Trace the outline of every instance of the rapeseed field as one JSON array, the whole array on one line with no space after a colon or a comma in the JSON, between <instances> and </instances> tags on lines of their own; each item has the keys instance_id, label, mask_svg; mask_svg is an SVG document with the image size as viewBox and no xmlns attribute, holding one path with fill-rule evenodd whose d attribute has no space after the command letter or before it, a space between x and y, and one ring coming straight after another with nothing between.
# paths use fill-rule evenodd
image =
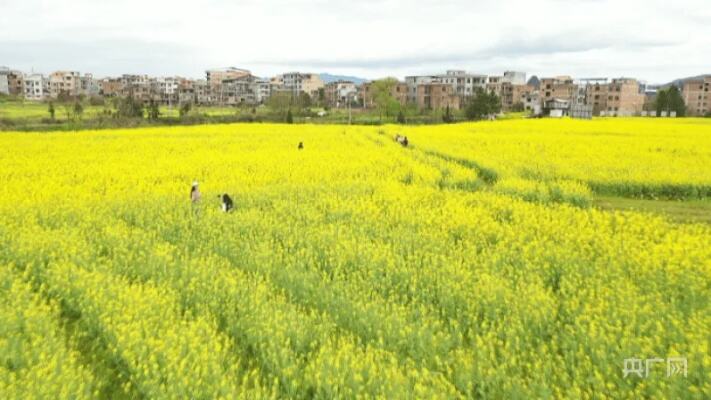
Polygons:
<instances>
[{"instance_id":1,"label":"rapeseed field","mask_svg":"<svg viewBox=\"0 0 711 400\"><path fill-rule=\"evenodd\" d=\"M709 398L711 392L711 225L674 222L662 215L631 211L604 211L593 206L596 195L706 202L711 196L711 122L703 120L602 119L593 121L521 120L421 127L249 124L48 133L3 133L0 137L0 389L3 398L102 398L231 399L235 398L532 399ZM667 359L685 359L685 374L667 374ZM232 213L221 212L218 197L227 192L235 202ZM202 199L193 205L189 195L192 181L198 181ZM648 370L630 369L628 362L651 360ZM408 148L394 142L395 134L409 137Z\"/></svg>"}]
</instances>

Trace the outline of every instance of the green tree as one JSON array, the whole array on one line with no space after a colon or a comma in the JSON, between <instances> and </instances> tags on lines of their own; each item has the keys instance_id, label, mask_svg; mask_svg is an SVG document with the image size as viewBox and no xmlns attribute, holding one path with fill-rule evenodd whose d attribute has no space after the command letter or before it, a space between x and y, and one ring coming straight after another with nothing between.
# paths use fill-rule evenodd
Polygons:
<instances>
[{"instance_id":1,"label":"green tree","mask_svg":"<svg viewBox=\"0 0 711 400\"><path fill-rule=\"evenodd\" d=\"M453 116L450 110L450 107L448 103L447 105L444 114L442 115L442 119L444 123L449 123L453 122Z\"/></svg>"},{"instance_id":2,"label":"green tree","mask_svg":"<svg viewBox=\"0 0 711 400\"><path fill-rule=\"evenodd\" d=\"M292 124L293 122L293 117L291 109L288 109L286 117L286 123L288 124Z\"/></svg>"},{"instance_id":3,"label":"green tree","mask_svg":"<svg viewBox=\"0 0 711 400\"><path fill-rule=\"evenodd\" d=\"M192 104L190 102L186 102L180 105L179 114L180 118L187 117L190 112L192 108Z\"/></svg>"},{"instance_id":4,"label":"green tree","mask_svg":"<svg viewBox=\"0 0 711 400\"><path fill-rule=\"evenodd\" d=\"M398 113L397 118L397 122L400 124L405 124L406 122L405 116L402 110L401 109Z\"/></svg>"},{"instance_id":5,"label":"green tree","mask_svg":"<svg viewBox=\"0 0 711 400\"><path fill-rule=\"evenodd\" d=\"M382 123L382 116L384 115L389 117L395 115L400 109L400 104L395 98L392 93L398 82L396 78L386 78L371 82L371 94L379 114L379 118Z\"/></svg>"},{"instance_id":6,"label":"green tree","mask_svg":"<svg viewBox=\"0 0 711 400\"><path fill-rule=\"evenodd\" d=\"M676 115L681 117L686 115L686 107L680 91L677 86L672 86L657 93L656 106L657 115L661 115L661 112L676 112Z\"/></svg>"},{"instance_id":7,"label":"green tree","mask_svg":"<svg viewBox=\"0 0 711 400\"><path fill-rule=\"evenodd\" d=\"M318 104L321 106L325 105L325 89L323 88L319 88L318 91Z\"/></svg>"},{"instance_id":8,"label":"green tree","mask_svg":"<svg viewBox=\"0 0 711 400\"><path fill-rule=\"evenodd\" d=\"M142 103L131 96L121 98L116 98L114 101L114 106L116 110L114 115L118 118L143 118L144 112Z\"/></svg>"},{"instance_id":9,"label":"green tree","mask_svg":"<svg viewBox=\"0 0 711 400\"><path fill-rule=\"evenodd\" d=\"M55 118L55 108L53 102L50 101L48 107L48 111L50 115L51 120L54 120Z\"/></svg>"},{"instance_id":10,"label":"green tree","mask_svg":"<svg viewBox=\"0 0 711 400\"><path fill-rule=\"evenodd\" d=\"M499 97L495 93L487 91L481 88L479 88L469 101L465 109L465 115L468 120L475 120L482 119L491 115L499 113L501 110L501 102Z\"/></svg>"},{"instance_id":11,"label":"green tree","mask_svg":"<svg viewBox=\"0 0 711 400\"><path fill-rule=\"evenodd\" d=\"M75 119L81 119L84 109L81 103L82 102L76 101L74 105L73 111L73 115Z\"/></svg>"},{"instance_id":12,"label":"green tree","mask_svg":"<svg viewBox=\"0 0 711 400\"><path fill-rule=\"evenodd\" d=\"M298 97L298 101L297 104L300 108L305 109L309 108L312 104L312 100L310 95L306 92L302 92Z\"/></svg>"},{"instance_id":13,"label":"green tree","mask_svg":"<svg viewBox=\"0 0 711 400\"><path fill-rule=\"evenodd\" d=\"M148 118L151 120L158 120L160 115L160 109L158 103L154 100L150 100L150 102L148 108ZM188 104L190 103L186 103L184 104Z\"/></svg>"},{"instance_id":14,"label":"green tree","mask_svg":"<svg viewBox=\"0 0 711 400\"><path fill-rule=\"evenodd\" d=\"M279 120L284 120L286 116L287 112L290 108L293 102L292 95L287 92L277 92L272 94L267 101L267 105L273 114L274 113Z\"/></svg>"}]
</instances>

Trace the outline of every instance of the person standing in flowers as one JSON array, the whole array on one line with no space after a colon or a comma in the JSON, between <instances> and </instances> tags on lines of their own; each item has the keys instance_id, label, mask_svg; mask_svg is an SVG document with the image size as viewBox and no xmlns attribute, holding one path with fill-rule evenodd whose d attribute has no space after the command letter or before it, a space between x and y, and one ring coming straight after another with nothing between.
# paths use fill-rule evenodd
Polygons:
<instances>
[{"instance_id":1,"label":"person standing in flowers","mask_svg":"<svg viewBox=\"0 0 711 400\"><path fill-rule=\"evenodd\" d=\"M193 181L190 194L191 201L193 204L197 204L200 200L201 198L201 194L199 190L198 185L199 185L197 181Z\"/></svg>"},{"instance_id":2,"label":"person standing in flowers","mask_svg":"<svg viewBox=\"0 0 711 400\"><path fill-rule=\"evenodd\" d=\"M192 184L191 188L190 197L193 209L196 215L197 213L198 215L198 206L201 199L201 194L198 187L198 182L194 181Z\"/></svg>"}]
</instances>

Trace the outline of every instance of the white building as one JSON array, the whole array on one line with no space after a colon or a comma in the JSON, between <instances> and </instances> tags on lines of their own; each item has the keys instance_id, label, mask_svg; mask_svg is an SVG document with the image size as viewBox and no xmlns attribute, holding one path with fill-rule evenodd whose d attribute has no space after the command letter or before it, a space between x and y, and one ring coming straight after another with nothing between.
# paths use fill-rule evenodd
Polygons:
<instances>
[{"instance_id":1,"label":"white building","mask_svg":"<svg viewBox=\"0 0 711 400\"><path fill-rule=\"evenodd\" d=\"M24 80L23 89L24 98L28 100L39 101L44 99L49 93L49 81L46 77L41 74L30 74L24 76Z\"/></svg>"},{"instance_id":2,"label":"white building","mask_svg":"<svg viewBox=\"0 0 711 400\"><path fill-rule=\"evenodd\" d=\"M9 93L9 89L8 76L10 72L9 68L2 66L4 67L0 67L0 94L3 94L8 95Z\"/></svg>"},{"instance_id":3,"label":"white building","mask_svg":"<svg viewBox=\"0 0 711 400\"><path fill-rule=\"evenodd\" d=\"M458 70L448 70L445 75L439 75L438 77L440 82L443 83L450 84L453 88L455 94L461 97L468 97L474 95L476 92L477 88L485 89L487 81L487 76L480 74L473 74Z\"/></svg>"}]
</instances>

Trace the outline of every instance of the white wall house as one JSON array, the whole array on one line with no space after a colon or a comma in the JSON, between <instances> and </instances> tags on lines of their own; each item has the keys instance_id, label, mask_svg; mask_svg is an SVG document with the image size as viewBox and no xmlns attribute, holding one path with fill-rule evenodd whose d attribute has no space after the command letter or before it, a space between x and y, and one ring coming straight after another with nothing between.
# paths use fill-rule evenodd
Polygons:
<instances>
[{"instance_id":1,"label":"white wall house","mask_svg":"<svg viewBox=\"0 0 711 400\"><path fill-rule=\"evenodd\" d=\"M0 94L5 94L5 95L9 94L9 90L8 77L10 71L8 67L0 67Z\"/></svg>"},{"instance_id":2,"label":"white wall house","mask_svg":"<svg viewBox=\"0 0 711 400\"><path fill-rule=\"evenodd\" d=\"M23 90L24 98L28 100L39 101L44 99L49 93L49 81L46 77L41 74L30 74L24 76L24 86Z\"/></svg>"}]
</instances>

